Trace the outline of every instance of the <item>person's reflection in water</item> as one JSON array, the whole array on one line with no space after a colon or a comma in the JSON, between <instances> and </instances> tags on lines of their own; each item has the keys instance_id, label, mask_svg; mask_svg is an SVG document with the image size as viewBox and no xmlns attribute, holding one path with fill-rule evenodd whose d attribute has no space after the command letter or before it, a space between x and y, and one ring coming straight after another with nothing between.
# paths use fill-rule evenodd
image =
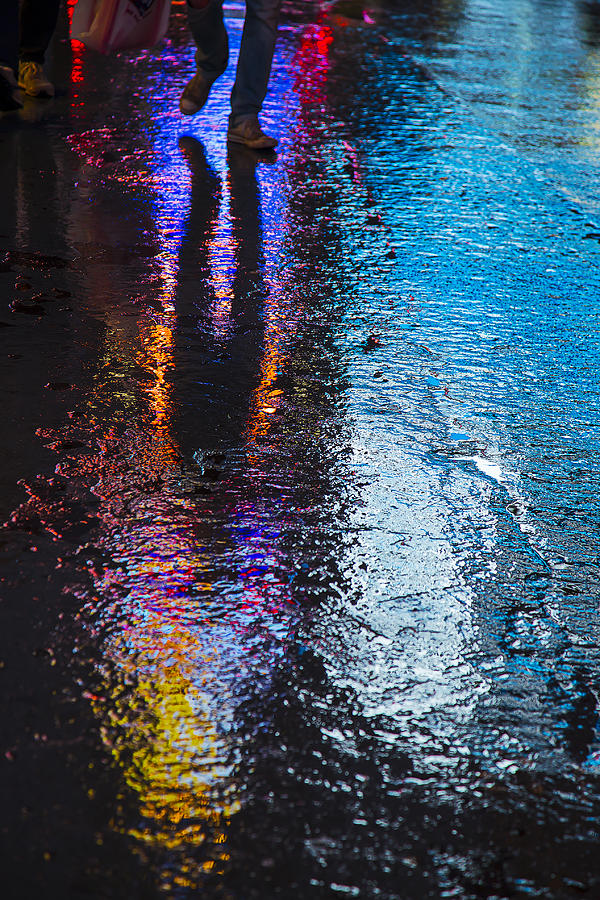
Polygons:
<instances>
[{"instance_id":1,"label":"person's reflection in water","mask_svg":"<svg viewBox=\"0 0 600 900\"><path fill-rule=\"evenodd\" d=\"M231 507L246 497L244 461L238 474L221 481L214 458L206 465L207 449L243 447L254 385L262 365L265 289L257 270L262 263L262 242L255 154L236 147L229 160L229 178L224 186L207 163L202 146L192 138L182 138L181 147L191 172L191 204L180 253L173 314L171 286L164 309L155 304L135 325L138 335L113 354L120 366L133 352L144 374L143 393L123 414L129 427L116 441L106 428L103 437L104 455L95 492L100 501L99 519L103 520L102 550L110 562L95 581L89 616L108 623L113 632L103 647L107 675L94 708L103 725L106 743L123 772L126 784L138 797L139 811L120 826L148 855L163 890L195 889L206 877L214 877L228 864L227 833L240 804L229 758L232 745L229 733L237 699L239 673L248 663L249 652L246 634L259 619L266 636L263 660L268 657L275 613L264 602L259 589L247 590L239 561L259 546L248 549L231 528ZM234 224L230 234L226 212L220 217L221 201L228 191ZM119 497L116 526L110 500ZM122 467L123 454L136 465ZM123 337L123 326L110 329ZM180 423L182 440L174 433ZM184 410L179 423L172 419Z\"/></svg>"},{"instance_id":2,"label":"person's reflection in water","mask_svg":"<svg viewBox=\"0 0 600 900\"><path fill-rule=\"evenodd\" d=\"M221 191L219 181L206 160L202 144L191 136L180 138L180 148L191 170L191 207L180 252L177 300L177 368L178 413L180 417L180 439L185 453L190 440L199 451L220 451L240 445L247 425L253 392L258 383L264 342L266 289L261 271L264 264L259 189L256 177L256 165L269 159L243 147L230 146L228 152L229 219L231 223L231 235L219 230L217 219Z\"/></svg>"},{"instance_id":3,"label":"person's reflection in water","mask_svg":"<svg viewBox=\"0 0 600 900\"><path fill-rule=\"evenodd\" d=\"M130 826L129 833L157 852L153 863L164 889L196 887L228 865L227 835L230 821L240 808L229 757L233 751L229 734L239 692L240 672L247 668L251 650L268 667L271 650L270 631L278 626L277 611L263 603L259 589L246 590L239 562L249 552L231 529L232 510L247 499L244 459L223 479L222 450L243 450L252 400L263 357L265 288L258 270L262 264L262 236L255 153L234 147L228 160L229 178L224 186L208 164L201 144L188 136L179 142L191 173L191 204L180 252L176 294L177 326L174 331L173 402L168 404L178 421L168 420L183 460L174 467L175 483L143 500L144 515L141 529L135 521L125 543L132 584L127 586L128 596L135 599L126 640L114 642L112 653L121 671L135 673L136 689L128 703L113 739L128 779L140 792L141 825ZM259 620L265 649L248 646L247 636ZM226 214L219 216L221 201L229 190L233 227L229 233ZM195 489L178 494L180 483L192 483ZM250 550L263 550L261 542L254 542ZM203 493L205 474L210 491Z\"/></svg>"}]
</instances>

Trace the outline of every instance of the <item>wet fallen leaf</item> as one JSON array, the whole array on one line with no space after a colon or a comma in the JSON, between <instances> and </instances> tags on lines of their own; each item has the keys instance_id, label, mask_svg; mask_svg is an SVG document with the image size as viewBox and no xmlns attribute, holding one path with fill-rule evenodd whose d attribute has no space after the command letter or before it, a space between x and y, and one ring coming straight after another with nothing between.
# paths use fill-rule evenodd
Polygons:
<instances>
[{"instance_id":1,"label":"wet fallen leaf","mask_svg":"<svg viewBox=\"0 0 600 900\"><path fill-rule=\"evenodd\" d=\"M45 308L40 304L31 300L22 300L17 298L11 302L10 307L14 312L17 312L32 315L41 316L45 315Z\"/></svg>"},{"instance_id":2,"label":"wet fallen leaf","mask_svg":"<svg viewBox=\"0 0 600 900\"><path fill-rule=\"evenodd\" d=\"M52 445L52 449L59 451L64 451L69 450L80 449L88 446L82 441L75 439L68 439L59 441Z\"/></svg>"},{"instance_id":3,"label":"wet fallen leaf","mask_svg":"<svg viewBox=\"0 0 600 900\"><path fill-rule=\"evenodd\" d=\"M375 333L371 333L367 338L363 345L363 352L369 352L374 350L382 346L382 342L379 336Z\"/></svg>"},{"instance_id":4,"label":"wet fallen leaf","mask_svg":"<svg viewBox=\"0 0 600 900\"><path fill-rule=\"evenodd\" d=\"M157 247L153 246L149 244L145 245L144 244L140 244L131 248L132 254L141 257L148 258L157 256L161 250Z\"/></svg>"},{"instance_id":5,"label":"wet fallen leaf","mask_svg":"<svg viewBox=\"0 0 600 900\"><path fill-rule=\"evenodd\" d=\"M26 268L44 270L51 268L65 268L70 265L69 261L61 257L43 254L37 252L14 250L10 250L7 254L5 258L10 264L15 265L22 266Z\"/></svg>"}]
</instances>

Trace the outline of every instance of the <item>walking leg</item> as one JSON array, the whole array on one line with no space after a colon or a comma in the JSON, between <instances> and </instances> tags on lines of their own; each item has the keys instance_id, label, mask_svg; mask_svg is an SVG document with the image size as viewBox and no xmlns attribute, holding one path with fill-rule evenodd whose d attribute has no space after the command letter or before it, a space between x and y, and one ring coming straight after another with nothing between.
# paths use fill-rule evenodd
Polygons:
<instances>
[{"instance_id":1,"label":"walking leg","mask_svg":"<svg viewBox=\"0 0 600 900\"><path fill-rule=\"evenodd\" d=\"M246 0L246 12L235 82L231 97L232 115L229 123L236 125L245 118L257 116L262 108L267 91L276 40L281 0Z\"/></svg>"},{"instance_id":2,"label":"walking leg","mask_svg":"<svg viewBox=\"0 0 600 900\"><path fill-rule=\"evenodd\" d=\"M229 53L228 38L223 18L222 0L211 0L201 8L194 8L191 4L187 5L188 21L191 33L197 48L196 57L197 68L211 85L224 72L227 66Z\"/></svg>"},{"instance_id":3,"label":"walking leg","mask_svg":"<svg viewBox=\"0 0 600 900\"><path fill-rule=\"evenodd\" d=\"M60 0L23 0L21 5L20 24L19 60L23 62L36 62L40 65L44 63L45 54L56 27L60 4Z\"/></svg>"}]
</instances>

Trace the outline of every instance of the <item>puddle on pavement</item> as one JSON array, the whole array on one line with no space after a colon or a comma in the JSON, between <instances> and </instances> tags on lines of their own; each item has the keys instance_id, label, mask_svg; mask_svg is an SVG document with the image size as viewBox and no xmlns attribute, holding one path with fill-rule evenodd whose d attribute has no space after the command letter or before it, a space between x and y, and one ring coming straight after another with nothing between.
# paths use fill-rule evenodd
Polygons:
<instances>
[{"instance_id":1,"label":"puddle on pavement","mask_svg":"<svg viewBox=\"0 0 600 900\"><path fill-rule=\"evenodd\" d=\"M482 24L481 4L342 3L287 9L266 114L282 140L274 159L223 145L231 71L218 83L205 113L180 122L175 101L193 61L181 14L175 15L165 55L145 51L135 67L116 57L107 86L105 63L75 45L71 58L72 87L41 147L34 131L18 129L7 138L16 193L0 260L8 403L17 409L19 380L25 384L45 473L10 457L25 496L6 518L10 579L25 551L45 554L62 576L78 617L54 625L55 653L87 659L87 668L67 662L116 782L114 810L97 828L99 842L116 834L150 877L138 896L209 897L563 897L595 893L600 877L592 861L598 794L597 435L598 320L595 277L582 278L583 210L540 179L530 156L515 163L515 151L460 103L436 67L445 52L461 66L461 36ZM34 145L46 173L43 190L56 227L51 241L38 208L39 184L27 161ZM86 891L112 891L119 869L100 882L87 872ZM20 415L14 446L23 446L29 420ZM237 13L230 22L234 48L242 25ZM114 99L118 115L97 104L104 94Z\"/></svg>"}]
</instances>

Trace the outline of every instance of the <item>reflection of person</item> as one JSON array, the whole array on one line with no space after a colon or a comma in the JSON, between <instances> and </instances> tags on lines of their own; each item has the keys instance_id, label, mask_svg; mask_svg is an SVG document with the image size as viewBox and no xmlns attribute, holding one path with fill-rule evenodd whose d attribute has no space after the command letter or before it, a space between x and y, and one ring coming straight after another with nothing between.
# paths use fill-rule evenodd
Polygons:
<instances>
[{"instance_id":1,"label":"reflection of person","mask_svg":"<svg viewBox=\"0 0 600 900\"><path fill-rule=\"evenodd\" d=\"M19 0L1 0L0 7L0 111L18 110L22 105L17 92L17 88L24 90L27 95L37 97L53 97L55 88L45 75L43 67L45 54L56 26L60 4L60 0L25 0L21 3L19 17ZM15 76L15 67L18 57L18 84Z\"/></svg>"},{"instance_id":2,"label":"reflection of person","mask_svg":"<svg viewBox=\"0 0 600 900\"><path fill-rule=\"evenodd\" d=\"M277 140L263 132L258 119L267 91L275 45L281 0L246 0L246 12L235 82L231 97L231 111L227 134L227 140L259 150L272 149L277 145ZM223 0L188 0L188 19L191 32L197 47L196 60L197 72L186 86L180 100L180 110L185 115L193 115L205 105L213 83L226 69L229 56L228 36L223 19Z\"/></svg>"},{"instance_id":3,"label":"reflection of person","mask_svg":"<svg viewBox=\"0 0 600 900\"><path fill-rule=\"evenodd\" d=\"M228 156L229 215L233 228L230 247L233 252L231 267L221 268L210 247L215 243L220 197L220 180L207 161L202 144L191 136L181 136L179 145L189 167L191 180L191 205L180 250L176 314L181 318L176 332L178 377L175 391L185 391L178 403L178 443L183 446L190 438L195 448L204 451L239 446L247 428L253 394L259 382L264 336L264 310L266 291L261 272L263 264L260 194L256 174L259 156L245 147L230 146ZM202 363L202 378L198 377L198 359Z\"/></svg>"}]
</instances>

